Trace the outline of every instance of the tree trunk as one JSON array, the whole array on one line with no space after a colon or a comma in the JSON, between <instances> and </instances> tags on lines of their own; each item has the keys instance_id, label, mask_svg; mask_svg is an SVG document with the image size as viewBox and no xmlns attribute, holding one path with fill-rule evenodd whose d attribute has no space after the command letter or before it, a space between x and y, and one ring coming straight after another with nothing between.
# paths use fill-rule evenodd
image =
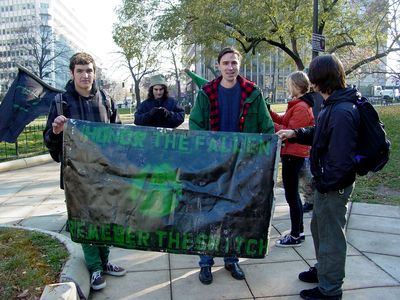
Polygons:
<instances>
[{"instance_id":1,"label":"tree trunk","mask_svg":"<svg viewBox=\"0 0 400 300\"><path fill-rule=\"evenodd\" d=\"M135 92L136 104L136 108L140 105L141 101L140 92L140 88L139 86L140 82L136 81L134 83Z\"/></svg>"}]
</instances>

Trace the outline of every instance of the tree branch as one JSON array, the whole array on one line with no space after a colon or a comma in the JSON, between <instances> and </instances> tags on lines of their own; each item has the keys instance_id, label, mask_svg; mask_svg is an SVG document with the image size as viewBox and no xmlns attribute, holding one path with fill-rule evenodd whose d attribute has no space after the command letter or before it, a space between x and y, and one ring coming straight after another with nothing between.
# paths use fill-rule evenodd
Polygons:
<instances>
[{"instance_id":1,"label":"tree branch","mask_svg":"<svg viewBox=\"0 0 400 300\"><path fill-rule=\"evenodd\" d=\"M355 64L347 70L345 71L346 75L348 75L363 65L384 57L388 55L389 53L393 52L400 51L400 48L390 48L392 49L387 49L386 51L379 53L376 54L372 56L362 60Z\"/></svg>"},{"instance_id":2,"label":"tree branch","mask_svg":"<svg viewBox=\"0 0 400 300\"><path fill-rule=\"evenodd\" d=\"M353 41L346 41L331 48L326 51L328 53L333 53L342 48L349 46L356 46L356 43Z\"/></svg>"}]
</instances>

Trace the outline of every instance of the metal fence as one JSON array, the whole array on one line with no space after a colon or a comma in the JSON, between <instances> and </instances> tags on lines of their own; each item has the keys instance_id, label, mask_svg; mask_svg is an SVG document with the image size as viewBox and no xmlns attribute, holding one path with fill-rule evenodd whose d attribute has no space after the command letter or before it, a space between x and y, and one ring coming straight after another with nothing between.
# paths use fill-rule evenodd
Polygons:
<instances>
[{"instance_id":1,"label":"metal fence","mask_svg":"<svg viewBox=\"0 0 400 300\"><path fill-rule=\"evenodd\" d=\"M1 142L0 149L0 162L2 162L22 158L29 157L41 154L47 153L47 149L44 144L42 134L45 127L46 123L45 121L41 122L36 121L30 125L26 126L23 132L19 136L16 143Z\"/></svg>"},{"instance_id":2,"label":"metal fence","mask_svg":"<svg viewBox=\"0 0 400 300\"><path fill-rule=\"evenodd\" d=\"M42 116L37 119L25 127L24 131L20 134L18 138L16 143L0 142L0 162L8 161L17 159L22 158L30 157L42 154L49 153L43 141L43 131L46 125L46 117ZM131 113L130 115L129 111L119 115L123 124L133 123L133 118Z\"/></svg>"}]
</instances>

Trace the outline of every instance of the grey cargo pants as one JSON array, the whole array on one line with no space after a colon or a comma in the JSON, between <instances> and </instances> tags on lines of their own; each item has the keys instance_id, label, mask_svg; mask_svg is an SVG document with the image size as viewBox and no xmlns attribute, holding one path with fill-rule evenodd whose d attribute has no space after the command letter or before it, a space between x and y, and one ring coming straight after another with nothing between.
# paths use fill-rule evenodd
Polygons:
<instances>
[{"instance_id":1,"label":"grey cargo pants","mask_svg":"<svg viewBox=\"0 0 400 300\"><path fill-rule=\"evenodd\" d=\"M317 261L316 265L319 283L319 288L322 293L329 296L338 295L342 293L342 286L345 275L345 266L347 245L345 232L347 205L349 199L354 188L354 183L342 190L329 192L322 194L316 191L314 206L311 223L311 230L313 238Z\"/></svg>"}]
</instances>

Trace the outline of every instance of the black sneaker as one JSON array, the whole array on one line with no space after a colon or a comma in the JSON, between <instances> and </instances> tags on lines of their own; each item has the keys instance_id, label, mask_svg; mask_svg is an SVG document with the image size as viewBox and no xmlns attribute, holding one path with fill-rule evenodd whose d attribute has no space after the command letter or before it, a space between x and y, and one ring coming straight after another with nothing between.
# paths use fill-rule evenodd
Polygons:
<instances>
[{"instance_id":1,"label":"black sneaker","mask_svg":"<svg viewBox=\"0 0 400 300\"><path fill-rule=\"evenodd\" d=\"M313 204L306 202L305 204L304 202L303 208L303 212L310 212L313 208Z\"/></svg>"},{"instance_id":2,"label":"black sneaker","mask_svg":"<svg viewBox=\"0 0 400 300\"><path fill-rule=\"evenodd\" d=\"M276 246L279 247L297 247L301 246L301 239L300 237L296 238L290 235L285 235L284 237L276 241Z\"/></svg>"},{"instance_id":3,"label":"black sneaker","mask_svg":"<svg viewBox=\"0 0 400 300\"><path fill-rule=\"evenodd\" d=\"M300 241L303 242L305 241L305 235L303 231L301 234L300 232Z\"/></svg>"},{"instance_id":4,"label":"black sneaker","mask_svg":"<svg viewBox=\"0 0 400 300\"><path fill-rule=\"evenodd\" d=\"M322 294L318 287L315 288L306 290L302 290L300 293L301 298L311 300L323 299L338 300L342 299L342 294L338 295L330 296Z\"/></svg>"},{"instance_id":5,"label":"black sneaker","mask_svg":"<svg viewBox=\"0 0 400 300\"><path fill-rule=\"evenodd\" d=\"M102 289L106 287L106 281L104 277L102 276L102 272L100 271L96 271L92 273L91 278L91 288L94 290L98 290Z\"/></svg>"},{"instance_id":6,"label":"black sneaker","mask_svg":"<svg viewBox=\"0 0 400 300\"><path fill-rule=\"evenodd\" d=\"M232 277L238 280L242 280L245 279L245 275L239 264L240 263L230 263L232 264L227 264L225 265L225 269L229 271L231 273Z\"/></svg>"},{"instance_id":7,"label":"black sneaker","mask_svg":"<svg viewBox=\"0 0 400 300\"><path fill-rule=\"evenodd\" d=\"M103 268L103 273L108 275L117 276L122 276L126 274L126 270L123 268L113 264L109 262Z\"/></svg>"},{"instance_id":8,"label":"black sneaker","mask_svg":"<svg viewBox=\"0 0 400 300\"><path fill-rule=\"evenodd\" d=\"M299 280L303 281L304 282L313 283L317 283L319 282L317 274L317 269L314 267L310 267L310 268L308 271L302 272L298 275Z\"/></svg>"}]
</instances>

